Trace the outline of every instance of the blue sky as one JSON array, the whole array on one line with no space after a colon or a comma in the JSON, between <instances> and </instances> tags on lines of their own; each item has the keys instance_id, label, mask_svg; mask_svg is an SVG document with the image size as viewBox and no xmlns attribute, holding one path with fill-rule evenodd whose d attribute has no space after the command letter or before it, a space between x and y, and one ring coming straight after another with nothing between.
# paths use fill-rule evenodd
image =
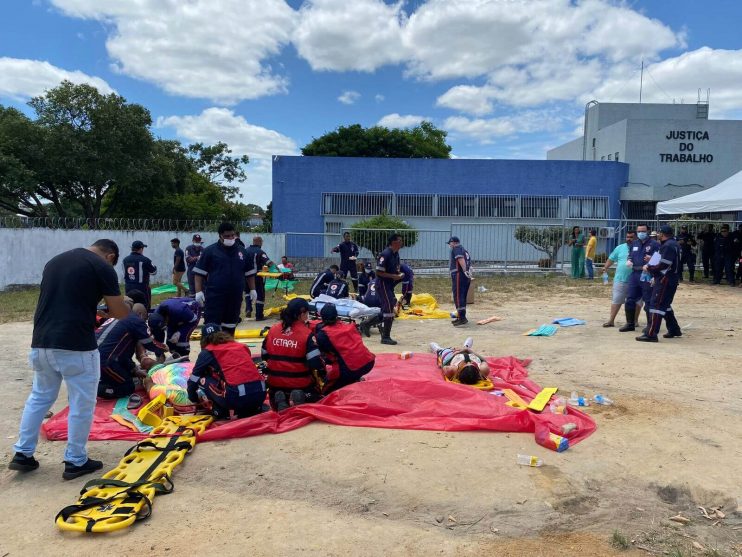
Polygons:
<instances>
[{"instance_id":1,"label":"blue sky","mask_svg":"<svg viewBox=\"0 0 742 557\"><path fill-rule=\"evenodd\" d=\"M224 142L251 157L243 200L265 206L270 199L270 155L295 153L312 138L345 124L412 126L423 118L448 131L454 156L465 158L545 158L546 150L578 136L584 104L593 98L603 102L636 102L641 60L646 64L643 97L645 102L696 102L697 89L711 89L711 118L742 118L742 48L737 22L742 21L742 2L735 0L584 0L415 0L398 2L370 0L4 0L0 24L0 103L25 108L25 101L64 80L92 83L105 92L114 91L152 111L154 134L187 142Z\"/></svg>"}]
</instances>

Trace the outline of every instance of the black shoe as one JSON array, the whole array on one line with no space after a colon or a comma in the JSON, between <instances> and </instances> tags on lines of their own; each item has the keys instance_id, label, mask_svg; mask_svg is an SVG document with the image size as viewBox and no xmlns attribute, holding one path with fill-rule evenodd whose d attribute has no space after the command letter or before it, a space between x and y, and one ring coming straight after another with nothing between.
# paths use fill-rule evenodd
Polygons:
<instances>
[{"instance_id":1,"label":"black shoe","mask_svg":"<svg viewBox=\"0 0 742 557\"><path fill-rule=\"evenodd\" d=\"M65 462L65 470L62 475L63 479L67 480L71 480L96 471L102 469L103 463L99 461L88 458L88 459L82 466L77 466L69 462Z\"/></svg>"},{"instance_id":2,"label":"black shoe","mask_svg":"<svg viewBox=\"0 0 742 557\"><path fill-rule=\"evenodd\" d=\"M635 338L636 341L645 342L654 342L654 343L658 342L658 341L657 337L651 337L645 334L642 335Z\"/></svg>"},{"instance_id":3,"label":"black shoe","mask_svg":"<svg viewBox=\"0 0 742 557\"><path fill-rule=\"evenodd\" d=\"M371 336L370 331L371 326L369 321L364 321L359 325L359 329L360 333L368 338Z\"/></svg>"},{"instance_id":4,"label":"black shoe","mask_svg":"<svg viewBox=\"0 0 742 557\"><path fill-rule=\"evenodd\" d=\"M19 452L16 452L13 458L8 465L8 469L23 472L29 472L39 468L39 462L32 456L29 457Z\"/></svg>"},{"instance_id":5,"label":"black shoe","mask_svg":"<svg viewBox=\"0 0 742 557\"><path fill-rule=\"evenodd\" d=\"M245 317L247 318L245 319L250 319L252 316L252 312L246 312Z\"/></svg>"},{"instance_id":6,"label":"black shoe","mask_svg":"<svg viewBox=\"0 0 742 557\"><path fill-rule=\"evenodd\" d=\"M602 325L605 328L610 328L614 327L614 324L609 322L607 322Z\"/></svg>"},{"instance_id":7,"label":"black shoe","mask_svg":"<svg viewBox=\"0 0 742 557\"><path fill-rule=\"evenodd\" d=\"M452 322L452 325L455 327L466 326L464 325L468 324L468 320L465 318L461 318Z\"/></svg>"},{"instance_id":8,"label":"black shoe","mask_svg":"<svg viewBox=\"0 0 742 557\"><path fill-rule=\"evenodd\" d=\"M628 332L635 331L635 325L632 323L626 323L623 327L619 328L619 332Z\"/></svg>"},{"instance_id":9,"label":"black shoe","mask_svg":"<svg viewBox=\"0 0 742 557\"><path fill-rule=\"evenodd\" d=\"M304 391L297 389L290 391L290 398L292 406L297 406L303 404L307 402L306 398L306 394Z\"/></svg>"},{"instance_id":10,"label":"black shoe","mask_svg":"<svg viewBox=\"0 0 742 557\"><path fill-rule=\"evenodd\" d=\"M257 322L265 321L267 319L264 317L256 317L255 320Z\"/></svg>"},{"instance_id":11,"label":"black shoe","mask_svg":"<svg viewBox=\"0 0 742 557\"><path fill-rule=\"evenodd\" d=\"M667 338L668 339L682 337L682 332L673 333L669 332L664 334L663 333L663 338Z\"/></svg>"},{"instance_id":12,"label":"black shoe","mask_svg":"<svg viewBox=\"0 0 742 557\"><path fill-rule=\"evenodd\" d=\"M398 343L390 337L382 337L381 340L381 344L390 345L397 345Z\"/></svg>"},{"instance_id":13,"label":"black shoe","mask_svg":"<svg viewBox=\"0 0 742 557\"><path fill-rule=\"evenodd\" d=\"M278 391L274 396L274 400L276 411L280 412L289 408L289 404L286 398L286 394L282 391Z\"/></svg>"}]
</instances>

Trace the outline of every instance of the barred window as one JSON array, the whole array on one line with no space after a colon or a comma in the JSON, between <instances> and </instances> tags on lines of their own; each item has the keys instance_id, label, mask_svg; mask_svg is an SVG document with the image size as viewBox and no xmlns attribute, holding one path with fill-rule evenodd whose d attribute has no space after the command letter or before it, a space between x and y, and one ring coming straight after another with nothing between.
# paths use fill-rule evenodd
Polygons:
<instances>
[{"instance_id":1,"label":"barred window","mask_svg":"<svg viewBox=\"0 0 742 557\"><path fill-rule=\"evenodd\" d=\"M339 234L341 230L342 224L341 222L325 222L325 233Z\"/></svg>"},{"instance_id":2,"label":"barred window","mask_svg":"<svg viewBox=\"0 0 742 557\"><path fill-rule=\"evenodd\" d=\"M383 213L392 214L393 193L323 193L323 215L347 215L370 216L378 215Z\"/></svg>"},{"instance_id":3,"label":"barred window","mask_svg":"<svg viewBox=\"0 0 742 557\"><path fill-rule=\"evenodd\" d=\"M517 197L505 195L488 195L479 197L479 217L487 217L512 218L516 217L517 203Z\"/></svg>"},{"instance_id":4,"label":"barred window","mask_svg":"<svg viewBox=\"0 0 742 557\"><path fill-rule=\"evenodd\" d=\"M521 199L521 218L545 218L550 219L559 218L560 214L560 198L549 196L523 196Z\"/></svg>"},{"instance_id":5,"label":"barred window","mask_svg":"<svg viewBox=\"0 0 742 557\"><path fill-rule=\"evenodd\" d=\"M569 205L568 218L608 219L608 197L585 197L569 196Z\"/></svg>"},{"instance_id":6,"label":"barred window","mask_svg":"<svg viewBox=\"0 0 742 557\"><path fill-rule=\"evenodd\" d=\"M440 195L438 198L438 216L453 216L455 217L476 216L476 196L470 195Z\"/></svg>"},{"instance_id":7,"label":"barred window","mask_svg":"<svg viewBox=\"0 0 742 557\"><path fill-rule=\"evenodd\" d=\"M434 216L433 211L434 194L398 194L396 202L397 204L397 215L404 216Z\"/></svg>"},{"instance_id":8,"label":"barred window","mask_svg":"<svg viewBox=\"0 0 742 557\"><path fill-rule=\"evenodd\" d=\"M656 202L652 201L624 201L624 208L625 218L631 220L645 220L652 221L655 219L656 211Z\"/></svg>"}]
</instances>

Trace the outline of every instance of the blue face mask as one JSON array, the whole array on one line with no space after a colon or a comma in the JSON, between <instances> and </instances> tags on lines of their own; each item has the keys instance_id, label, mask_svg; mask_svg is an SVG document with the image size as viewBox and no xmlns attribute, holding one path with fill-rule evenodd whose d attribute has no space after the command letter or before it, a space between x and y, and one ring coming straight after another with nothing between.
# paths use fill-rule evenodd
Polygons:
<instances>
[{"instance_id":1,"label":"blue face mask","mask_svg":"<svg viewBox=\"0 0 742 557\"><path fill-rule=\"evenodd\" d=\"M637 235L639 239L643 241L644 240L647 238L647 232L638 232Z\"/></svg>"}]
</instances>

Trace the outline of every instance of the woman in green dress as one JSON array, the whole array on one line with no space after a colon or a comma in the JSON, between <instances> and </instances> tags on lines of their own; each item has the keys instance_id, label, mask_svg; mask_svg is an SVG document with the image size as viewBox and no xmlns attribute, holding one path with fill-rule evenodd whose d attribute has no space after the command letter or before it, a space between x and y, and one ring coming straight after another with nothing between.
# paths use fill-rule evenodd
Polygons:
<instances>
[{"instance_id":1,"label":"woman in green dress","mask_svg":"<svg viewBox=\"0 0 742 557\"><path fill-rule=\"evenodd\" d=\"M584 275L585 251L585 238L579 226L574 226L568 243L572 247L571 256L571 278L582 278Z\"/></svg>"}]
</instances>

